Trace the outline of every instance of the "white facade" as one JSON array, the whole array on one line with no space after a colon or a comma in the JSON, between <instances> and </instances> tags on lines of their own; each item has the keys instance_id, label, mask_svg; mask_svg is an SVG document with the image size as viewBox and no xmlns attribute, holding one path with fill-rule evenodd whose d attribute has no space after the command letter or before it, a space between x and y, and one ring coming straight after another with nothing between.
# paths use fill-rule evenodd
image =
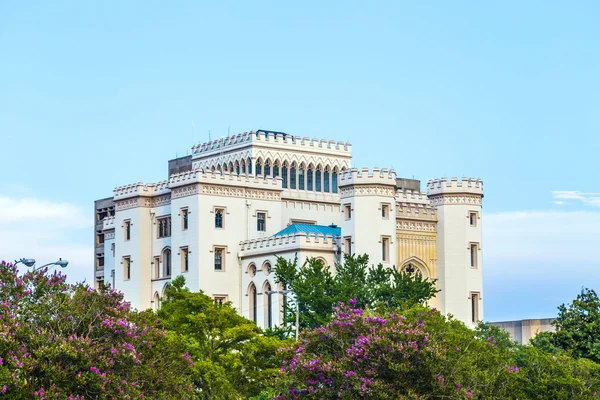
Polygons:
<instances>
[{"instance_id":1,"label":"white facade","mask_svg":"<svg viewBox=\"0 0 600 400\"><path fill-rule=\"evenodd\" d=\"M241 314L256 321L262 328L280 323L281 295L268 295L268 290L277 290L273 270L278 255L292 260L297 254L300 265L310 257L318 257L333 268L343 252L369 255L372 263L415 269L429 277L439 279L438 307L469 324L483 318L481 240L481 212L482 184L480 180L429 181L429 194L398 190L395 171L384 169L351 169L351 144L296 137L280 133L260 131L237 135L193 147L192 170L169 176L168 181L145 185L138 183L114 189L115 215L104 219L104 282L125 293L126 298L136 309L157 308L166 286L173 277L183 275L190 290L202 290L219 301L231 301ZM272 236L292 224L308 224L337 229L338 235L298 233L276 237ZM476 265L471 264L472 245L476 245ZM472 213L476 213L476 225L472 224Z\"/></svg>"}]
</instances>

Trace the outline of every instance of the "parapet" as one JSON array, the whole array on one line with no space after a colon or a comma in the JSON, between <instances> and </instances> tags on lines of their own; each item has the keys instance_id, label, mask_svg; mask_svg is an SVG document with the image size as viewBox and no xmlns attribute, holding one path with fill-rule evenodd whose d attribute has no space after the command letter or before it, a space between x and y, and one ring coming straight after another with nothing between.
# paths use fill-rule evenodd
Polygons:
<instances>
[{"instance_id":1,"label":"parapet","mask_svg":"<svg viewBox=\"0 0 600 400\"><path fill-rule=\"evenodd\" d=\"M351 149L351 144L347 142L336 141L324 139L320 139L296 136L281 132L275 132L263 130L257 131L245 132L237 135L229 136L216 140L193 146L192 148L194 156L201 157L205 154L209 154L217 150L223 151L232 147L240 147L237 145L252 143L260 144L261 143L270 143L279 144L286 147L292 147L300 150L303 148L322 149L342 153L350 157Z\"/></svg>"},{"instance_id":2,"label":"parapet","mask_svg":"<svg viewBox=\"0 0 600 400\"><path fill-rule=\"evenodd\" d=\"M416 204L406 203L396 203L396 219L407 219L424 220L422 219L437 221L437 210L431 205Z\"/></svg>"},{"instance_id":3,"label":"parapet","mask_svg":"<svg viewBox=\"0 0 600 400\"><path fill-rule=\"evenodd\" d=\"M339 183L340 187L344 186L355 185L374 184L396 186L396 174L393 169L389 170L385 168L382 169L374 168L370 172L369 168L363 168L359 171L356 167L345 171L340 174Z\"/></svg>"},{"instance_id":4,"label":"parapet","mask_svg":"<svg viewBox=\"0 0 600 400\"><path fill-rule=\"evenodd\" d=\"M113 192L114 194L114 200L118 200L133 197L143 196L147 197L151 197L163 194L169 193L170 191L168 187L168 181L161 181L157 183L150 183L145 185L141 182L136 183L115 188Z\"/></svg>"},{"instance_id":5,"label":"parapet","mask_svg":"<svg viewBox=\"0 0 600 400\"><path fill-rule=\"evenodd\" d=\"M428 193L410 190L403 191L401 190L396 190L396 202L403 204L414 204L431 207L431 202L427 195Z\"/></svg>"},{"instance_id":6,"label":"parapet","mask_svg":"<svg viewBox=\"0 0 600 400\"><path fill-rule=\"evenodd\" d=\"M240 242L240 251L254 255L257 253L269 252L268 253L289 251L292 250L299 250L303 248L312 250L317 249L333 251L336 244L332 235L328 235L309 233L298 232L293 234L269 237L257 239L253 239Z\"/></svg>"},{"instance_id":7,"label":"parapet","mask_svg":"<svg viewBox=\"0 0 600 400\"><path fill-rule=\"evenodd\" d=\"M476 178L471 178L463 177L460 182L457 177L452 177L449 182L446 178L437 179L428 181L428 194L430 197L448 194L471 194L483 196L483 180Z\"/></svg>"},{"instance_id":8,"label":"parapet","mask_svg":"<svg viewBox=\"0 0 600 400\"><path fill-rule=\"evenodd\" d=\"M109 217L105 217L103 220L103 230L110 230L115 228L115 216L111 216Z\"/></svg>"},{"instance_id":9,"label":"parapet","mask_svg":"<svg viewBox=\"0 0 600 400\"><path fill-rule=\"evenodd\" d=\"M206 171L201 169L197 169L192 171L188 171L172 175L169 180L168 184L169 188L183 186L195 183L216 184L231 186L255 187L256 188L276 190L282 190L282 182L281 177L266 177L240 174L239 175L232 171L222 173L217 171Z\"/></svg>"}]
</instances>

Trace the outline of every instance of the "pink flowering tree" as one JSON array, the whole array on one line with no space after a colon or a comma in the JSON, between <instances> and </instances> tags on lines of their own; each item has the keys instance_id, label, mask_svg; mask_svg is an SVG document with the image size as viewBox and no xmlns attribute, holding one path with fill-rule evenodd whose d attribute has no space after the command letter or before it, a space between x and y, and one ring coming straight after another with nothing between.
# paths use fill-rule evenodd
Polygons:
<instances>
[{"instance_id":1,"label":"pink flowering tree","mask_svg":"<svg viewBox=\"0 0 600 400\"><path fill-rule=\"evenodd\" d=\"M492 338L484 340L475 337L474 332L456 321L448 321L434 310L420 309L411 311L405 316L393 312L385 317L368 315L361 309L354 308L355 301L350 306L340 303L335 308L332 320L320 328L304 331L299 342L282 350L284 360L279 399L410 399L443 398L459 399L488 398L492 393L495 398L510 398L521 391L519 387L523 382L517 366L513 364L508 350L498 349Z\"/></svg>"},{"instance_id":2,"label":"pink flowering tree","mask_svg":"<svg viewBox=\"0 0 600 400\"><path fill-rule=\"evenodd\" d=\"M173 399L188 398L192 395L187 372L191 366L190 358L156 326L155 316L151 313L132 312L121 294L106 288L96 291L82 284L71 285L65 282L65 276L59 273L49 274L44 270L20 274L15 266L3 261L0 265L0 397L14 399L101 399L110 398L129 399L150 398Z\"/></svg>"}]
</instances>

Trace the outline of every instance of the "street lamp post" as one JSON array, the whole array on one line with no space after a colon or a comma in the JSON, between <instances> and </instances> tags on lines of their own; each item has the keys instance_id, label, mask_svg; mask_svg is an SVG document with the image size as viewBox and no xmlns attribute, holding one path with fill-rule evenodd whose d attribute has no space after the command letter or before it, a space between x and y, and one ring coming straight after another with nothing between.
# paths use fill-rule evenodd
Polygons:
<instances>
[{"instance_id":1,"label":"street lamp post","mask_svg":"<svg viewBox=\"0 0 600 400\"><path fill-rule=\"evenodd\" d=\"M298 341L299 331L299 303L297 298L295 299L296 305L296 322L295 337L296 341ZM265 291L266 294L270 296L272 294L281 294L285 295L291 293L292 293L292 291L288 289L282 289L284 290L275 291L271 290L269 291Z\"/></svg>"},{"instance_id":2,"label":"street lamp post","mask_svg":"<svg viewBox=\"0 0 600 400\"><path fill-rule=\"evenodd\" d=\"M54 267L55 266L59 266L63 268L67 267L68 263L68 261L61 258L57 261L46 264L39 267L35 267L36 260L35 259L31 259L21 258L20 260L16 260L14 264L15 265L21 263L27 266L28 267L33 267L32 271L34 272L46 267L50 266Z\"/></svg>"}]
</instances>

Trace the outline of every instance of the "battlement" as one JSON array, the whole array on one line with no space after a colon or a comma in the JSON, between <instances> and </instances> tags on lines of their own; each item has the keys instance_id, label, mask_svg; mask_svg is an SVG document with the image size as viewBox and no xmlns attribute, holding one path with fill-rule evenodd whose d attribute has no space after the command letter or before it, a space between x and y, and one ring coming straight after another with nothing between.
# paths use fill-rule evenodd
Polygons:
<instances>
[{"instance_id":1,"label":"battlement","mask_svg":"<svg viewBox=\"0 0 600 400\"><path fill-rule=\"evenodd\" d=\"M141 182L136 183L115 188L113 192L114 194L114 200L118 200L126 198L142 196L151 197L163 194L169 193L170 191L168 187L168 181L161 181L157 183L150 183L145 185Z\"/></svg>"},{"instance_id":2,"label":"battlement","mask_svg":"<svg viewBox=\"0 0 600 400\"><path fill-rule=\"evenodd\" d=\"M480 179L463 177L460 182L457 177L452 177L449 182L446 178L437 179L428 181L428 196L436 196L448 194L471 194L483 196L483 181Z\"/></svg>"},{"instance_id":3,"label":"battlement","mask_svg":"<svg viewBox=\"0 0 600 400\"><path fill-rule=\"evenodd\" d=\"M299 150L309 148L313 148L337 152L349 156L351 152L351 144L339 141L302 137L284 133L261 130L257 131L246 132L193 146L192 148L194 156L201 157L206 154L210 154L217 151L221 152L235 148L248 146L254 144L277 144Z\"/></svg>"},{"instance_id":4,"label":"battlement","mask_svg":"<svg viewBox=\"0 0 600 400\"><path fill-rule=\"evenodd\" d=\"M275 190L282 190L282 186L281 177L270 177L239 175L232 171L222 173L218 172L206 171L200 169L192 170L172 175L169 180L168 185L171 188L188 185L193 183L216 184L231 186L237 186L250 187Z\"/></svg>"},{"instance_id":5,"label":"battlement","mask_svg":"<svg viewBox=\"0 0 600 400\"><path fill-rule=\"evenodd\" d=\"M103 222L103 230L110 230L115 228L115 216L111 216L109 217L105 217L102 222Z\"/></svg>"},{"instance_id":6,"label":"battlement","mask_svg":"<svg viewBox=\"0 0 600 400\"><path fill-rule=\"evenodd\" d=\"M358 185L365 184L396 185L396 174L393 169L389 170L385 168L382 169L374 168L370 172L369 168L363 168L360 170L356 168L352 168L341 173L340 175L339 186Z\"/></svg>"},{"instance_id":7,"label":"battlement","mask_svg":"<svg viewBox=\"0 0 600 400\"><path fill-rule=\"evenodd\" d=\"M398 203L396 206L396 219L415 219L420 220L424 219L431 220L437 220L437 210L430 205L403 203Z\"/></svg>"},{"instance_id":8,"label":"battlement","mask_svg":"<svg viewBox=\"0 0 600 400\"><path fill-rule=\"evenodd\" d=\"M304 247L309 247L312 249L333 250L336 243L332 235L328 235L309 233L298 232L294 234L247 240L240 242L240 250L243 252L249 252L253 253L257 252L274 251L287 251L291 249L296 249Z\"/></svg>"},{"instance_id":9,"label":"battlement","mask_svg":"<svg viewBox=\"0 0 600 400\"><path fill-rule=\"evenodd\" d=\"M425 206L431 206L431 202L426 192L422 192L410 190L403 191L399 190L396 193L396 200L398 203L417 204Z\"/></svg>"}]
</instances>

